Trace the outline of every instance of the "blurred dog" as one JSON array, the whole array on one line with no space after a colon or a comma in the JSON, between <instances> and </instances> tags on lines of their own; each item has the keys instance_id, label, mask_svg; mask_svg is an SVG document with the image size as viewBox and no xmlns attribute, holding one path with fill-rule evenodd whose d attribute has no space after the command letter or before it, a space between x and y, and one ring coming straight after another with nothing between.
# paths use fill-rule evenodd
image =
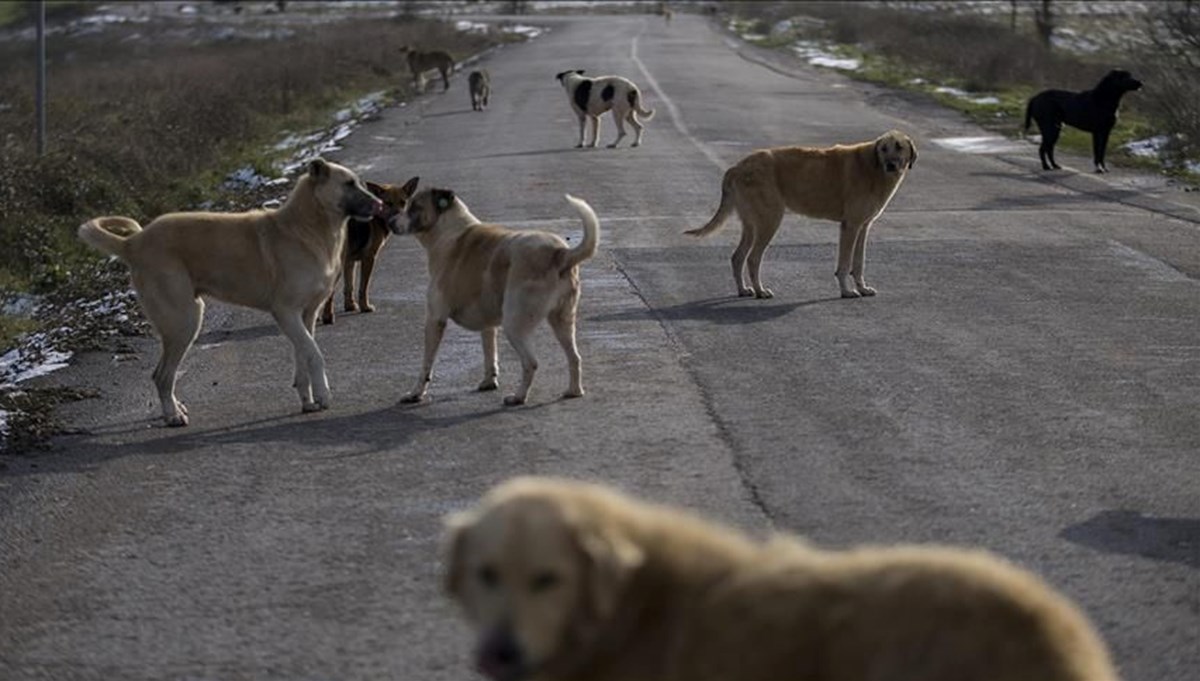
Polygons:
<instances>
[{"instance_id":1,"label":"blurred dog","mask_svg":"<svg viewBox=\"0 0 1200 681\"><path fill-rule=\"evenodd\" d=\"M735 209L742 223L742 237L732 256L733 275L739 296L772 297L774 292L762 285L760 273L761 261L787 210L810 217L840 222L837 276L842 298L876 295L876 290L865 283L865 244L871 225L888 204L918 157L913 139L895 129L871 141L847 146L839 145L827 148L783 147L755 151L730 168L723 176L721 199L716 213L704 227L684 232L701 238L719 229ZM747 262L752 288L745 285L744 276Z\"/></svg>"},{"instance_id":2,"label":"blurred dog","mask_svg":"<svg viewBox=\"0 0 1200 681\"><path fill-rule=\"evenodd\" d=\"M1028 132L1032 121L1036 121L1042 137L1039 149L1039 156L1044 170L1060 169L1054 158L1054 149L1064 123L1084 131L1092 133L1094 165L1097 173L1108 173L1105 158L1108 139L1117 119L1117 113L1122 97L1128 92L1142 89L1143 83L1124 70L1112 70L1091 90L1076 92L1061 90L1046 90L1031 98L1027 106L1024 128Z\"/></svg>"},{"instance_id":3,"label":"blurred dog","mask_svg":"<svg viewBox=\"0 0 1200 681\"><path fill-rule=\"evenodd\" d=\"M492 390L498 388L497 327L501 327L522 361L522 383L515 393L504 398L504 405L525 404L537 365L530 343L533 331L542 318L548 322L566 355L571 379L564 397L582 397L581 361L575 341L576 313L580 290L578 265L595 255L599 238L599 223L590 205L568 194L566 198L583 220L583 240L571 249L561 237L544 231L516 231L480 222L454 193L446 189L425 189L409 202L406 225L400 226L400 215L389 223L394 232L413 234L428 253L430 277L427 300L424 362L416 386L401 402L414 403L424 400L435 359L448 319L469 330L481 332L485 363L485 377L478 390Z\"/></svg>"},{"instance_id":4,"label":"blurred dog","mask_svg":"<svg viewBox=\"0 0 1200 681\"><path fill-rule=\"evenodd\" d=\"M127 217L98 217L80 226L78 236L92 247L121 259L130 267L132 281L143 309L161 338L162 353L153 375L168 426L188 425L187 408L174 396L178 366L200 332L204 308L203 296L271 313L283 334L293 343L295 354L294 382L305 412L327 409L332 401L323 356L313 337L317 312L335 284L349 219L367 220L383 208L353 171L320 159L312 161L280 209L231 214L195 212L166 214L144 227Z\"/></svg>"},{"instance_id":5,"label":"blurred dog","mask_svg":"<svg viewBox=\"0 0 1200 681\"><path fill-rule=\"evenodd\" d=\"M490 76L486 69L471 71L468 81L472 107L472 110L481 111L487 107L490 95Z\"/></svg>"},{"instance_id":6,"label":"blurred dog","mask_svg":"<svg viewBox=\"0 0 1200 681\"><path fill-rule=\"evenodd\" d=\"M375 308L369 301L369 289L377 258L391 233L386 223L392 216L404 212L408 200L415 191L420 178L414 177L401 186L365 182L368 190L383 201L384 209L367 221L352 220L348 223L347 236L342 256L342 274L344 289L344 310L348 312L373 312ZM322 324L331 324L334 320L334 294L332 292L323 306ZM356 269L360 270L357 302L354 294Z\"/></svg>"},{"instance_id":7,"label":"blurred dog","mask_svg":"<svg viewBox=\"0 0 1200 681\"><path fill-rule=\"evenodd\" d=\"M594 135L589 146L597 146L600 127L600 116L611 109L618 131L618 137L607 147L615 148L626 135L624 122L629 122L635 130L635 140L632 147L640 146L645 126L637 119L640 114L648 122L654 115L654 110L641 109L641 95L636 85L629 80L619 76L605 76L594 78L583 77L584 69L559 72L556 77L565 88L580 124L578 148L584 147L588 119L593 122Z\"/></svg>"},{"instance_id":8,"label":"blurred dog","mask_svg":"<svg viewBox=\"0 0 1200 681\"><path fill-rule=\"evenodd\" d=\"M644 503L597 485L543 478L520 478L495 487L475 509L448 519L445 589L460 603L477 632L477 669L497 681L630 681L965 681L1117 681L1104 644L1081 611L1035 576L985 552L942 547L864 547L843 551L823 551L786 536L763 542L670 508Z\"/></svg>"},{"instance_id":9,"label":"blurred dog","mask_svg":"<svg viewBox=\"0 0 1200 681\"><path fill-rule=\"evenodd\" d=\"M419 91L423 92L425 88L424 72L433 69L437 69L443 79L444 91L449 91L448 75L454 70L454 61L451 55L444 51L439 50L426 52L415 50L408 46L400 46L399 51L407 55L407 62L414 80L414 84Z\"/></svg>"}]
</instances>

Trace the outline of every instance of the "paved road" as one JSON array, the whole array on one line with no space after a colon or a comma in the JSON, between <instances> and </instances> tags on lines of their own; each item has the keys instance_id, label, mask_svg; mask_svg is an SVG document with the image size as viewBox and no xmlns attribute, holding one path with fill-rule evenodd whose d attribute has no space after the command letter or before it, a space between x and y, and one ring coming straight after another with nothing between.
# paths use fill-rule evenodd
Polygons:
<instances>
[{"instance_id":1,"label":"paved road","mask_svg":"<svg viewBox=\"0 0 1200 681\"><path fill-rule=\"evenodd\" d=\"M291 352L263 315L215 306L181 383L195 424L182 433L153 426L152 344L136 363L93 354L55 379L102 388L103 396L65 410L82 433L60 439L53 454L12 461L0 484L0 678L333 678L460 679L468 676L467 637L436 585L438 518L512 473L566 474L606 480L662 500L686 504L749 529L786 528L833 547L861 542L942 541L987 547L1034 569L1083 604L1110 642L1127 680L1184 681L1200 667L1200 324L1200 226L1195 213L1089 177L1038 173L1031 149L967 155L935 140L983 134L943 110L754 52L739 53L698 17L678 16L670 27L644 17L556 19L551 34L488 58L495 88L490 112L471 113L463 81L363 128L338 157L374 179L400 181L418 173L426 183L453 188L484 219L579 234L563 191L586 197L603 219L602 253L585 267L580 340L589 395L559 402L566 367L549 333L537 337L542 367L530 407L502 410L498 395L471 392L481 369L477 337L457 329L447 333L429 405L397 406L419 367L425 264L414 241L393 240L375 285L376 315L348 316L319 331L337 401L329 413L300 417L289 384ZM919 139L921 159L873 234L868 263L879 297L852 302L835 299L833 225L789 217L764 267L775 300L734 299L727 263L738 225L700 243L679 235L713 211L722 168L757 146L861 140L897 125ZM552 74L571 67L638 79L657 114L640 149L574 151L575 122ZM505 346L501 380L514 378L516 356Z\"/></svg>"}]
</instances>

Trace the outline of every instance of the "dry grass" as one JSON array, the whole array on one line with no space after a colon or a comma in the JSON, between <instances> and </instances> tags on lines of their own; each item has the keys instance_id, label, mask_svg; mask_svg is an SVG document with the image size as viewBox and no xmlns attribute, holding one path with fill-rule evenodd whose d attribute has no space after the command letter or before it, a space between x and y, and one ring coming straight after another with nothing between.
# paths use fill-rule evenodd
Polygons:
<instances>
[{"instance_id":1,"label":"dry grass","mask_svg":"<svg viewBox=\"0 0 1200 681\"><path fill-rule=\"evenodd\" d=\"M0 156L0 286L51 290L69 278L81 254L73 235L76 225L95 214L122 213L140 219L191 206L209 196L223 174L248 162L264 163L259 150L287 126L303 127L325 121L331 110L368 91L389 89L401 95L409 82L408 70L395 51L399 44L438 45L462 57L497 41L496 36L460 33L445 23L413 20L353 21L304 28L288 39L166 45L122 40L123 34L115 30L99 38L50 41L49 154L37 159L33 145L34 100L30 84L33 67L28 44L0 46Z\"/></svg>"}]
</instances>

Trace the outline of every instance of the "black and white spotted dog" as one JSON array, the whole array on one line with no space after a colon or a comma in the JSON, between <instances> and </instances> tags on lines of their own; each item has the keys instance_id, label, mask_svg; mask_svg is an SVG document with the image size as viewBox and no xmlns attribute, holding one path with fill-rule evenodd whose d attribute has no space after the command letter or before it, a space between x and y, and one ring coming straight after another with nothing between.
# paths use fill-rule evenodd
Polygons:
<instances>
[{"instance_id":1,"label":"black and white spotted dog","mask_svg":"<svg viewBox=\"0 0 1200 681\"><path fill-rule=\"evenodd\" d=\"M638 116L647 121L653 117L655 111L642 109L640 91L634 83L620 76L584 77L584 70L572 70L559 73L555 76L564 87L580 123L579 142L577 148L584 146L586 125L589 118L593 121L594 133L590 146L595 147L599 139L600 115L612 109L619 135L608 147L615 148L626 135L624 123L629 122L635 130L635 140L632 146L636 147L641 144L644 127Z\"/></svg>"}]
</instances>

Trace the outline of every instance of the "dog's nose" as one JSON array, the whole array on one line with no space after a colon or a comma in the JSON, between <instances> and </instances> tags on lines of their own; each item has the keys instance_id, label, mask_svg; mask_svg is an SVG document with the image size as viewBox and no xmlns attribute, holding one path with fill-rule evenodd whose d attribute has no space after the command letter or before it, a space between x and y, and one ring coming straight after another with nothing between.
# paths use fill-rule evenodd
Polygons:
<instances>
[{"instance_id":1,"label":"dog's nose","mask_svg":"<svg viewBox=\"0 0 1200 681\"><path fill-rule=\"evenodd\" d=\"M377 216L382 217L386 215L386 205L380 199L375 199L372 208L371 212L373 216Z\"/></svg>"},{"instance_id":2,"label":"dog's nose","mask_svg":"<svg viewBox=\"0 0 1200 681\"><path fill-rule=\"evenodd\" d=\"M893 162L888 162L884 165L887 172L896 172L897 168L897 164Z\"/></svg>"},{"instance_id":3,"label":"dog's nose","mask_svg":"<svg viewBox=\"0 0 1200 681\"><path fill-rule=\"evenodd\" d=\"M505 627L496 630L485 639L478 652L478 666L480 671L491 678L500 681L508 681L521 678L524 665L524 656L520 647L509 629Z\"/></svg>"}]
</instances>

